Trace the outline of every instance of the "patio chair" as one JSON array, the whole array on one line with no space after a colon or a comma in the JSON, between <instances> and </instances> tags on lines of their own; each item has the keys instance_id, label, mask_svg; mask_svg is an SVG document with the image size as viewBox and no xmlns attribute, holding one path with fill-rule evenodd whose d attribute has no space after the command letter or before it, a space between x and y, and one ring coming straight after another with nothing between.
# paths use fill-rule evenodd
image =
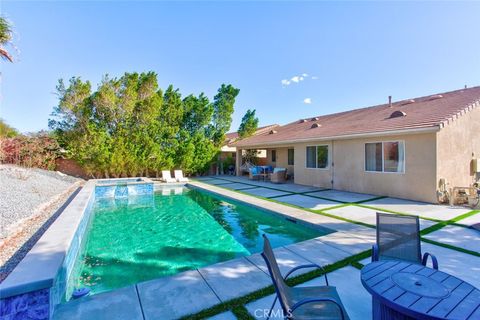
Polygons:
<instances>
[{"instance_id":1,"label":"patio chair","mask_svg":"<svg viewBox=\"0 0 480 320\"><path fill-rule=\"evenodd\" d=\"M174 170L174 174L176 181L181 182L188 182L189 180L189 179L183 176L183 174L182 170Z\"/></svg>"},{"instance_id":2,"label":"patio chair","mask_svg":"<svg viewBox=\"0 0 480 320\"><path fill-rule=\"evenodd\" d=\"M175 179L171 177L171 174L169 170L163 170L162 173L162 179L160 180L164 181L162 182L173 183L177 181Z\"/></svg>"},{"instance_id":3,"label":"patio chair","mask_svg":"<svg viewBox=\"0 0 480 320\"><path fill-rule=\"evenodd\" d=\"M285 168L274 168L273 172L270 176L270 181L273 183L284 183L286 182L287 174L287 169Z\"/></svg>"},{"instance_id":4,"label":"patio chair","mask_svg":"<svg viewBox=\"0 0 480 320\"><path fill-rule=\"evenodd\" d=\"M266 263L276 291L276 295L271 308L268 314L267 320L270 318L274 307L278 298L283 312L284 318L291 320L296 319L349 319L348 315L343 305L335 287L329 286L326 272L325 277L326 286L306 287L291 287L286 284L285 280L294 272L300 269L307 268L318 268L324 270L321 266L314 264L301 265L292 269L283 277L282 276L269 241L264 233L264 246L262 256Z\"/></svg>"},{"instance_id":5,"label":"patio chair","mask_svg":"<svg viewBox=\"0 0 480 320\"><path fill-rule=\"evenodd\" d=\"M372 248L372 261L387 260L402 260L420 264L426 266L428 257L431 257L433 268L438 270L438 262L436 257L426 251L422 257L421 250L419 218L416 216L404 216L392 214L381 213L377 212L377 229L376 244Z\"/></svg>"},{"instance_id":6,"label":"patio chair","mask_svg":"<svg viewBox=\"0 0 480 320\"><path fill-rule=\"evenodd\" d=\"M255 180L260 179L261 176L262 178L262 173L260 168L255 166L250 168L249 169L249 179L251 180Z\"/></svg>"}]
</instances>

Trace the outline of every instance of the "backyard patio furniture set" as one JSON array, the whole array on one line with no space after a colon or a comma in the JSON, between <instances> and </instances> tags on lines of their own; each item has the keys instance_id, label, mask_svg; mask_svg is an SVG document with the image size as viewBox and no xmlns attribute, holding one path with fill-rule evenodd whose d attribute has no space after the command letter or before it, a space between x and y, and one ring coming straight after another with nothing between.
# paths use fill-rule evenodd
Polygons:
<instances>
[{"instance_id":1,"label":"backyard patio furniture set","mask_svg":"<svg viewBox=\"0 0 480 320\"><path fill-rule=\"evenodd\" d=\"M264 181L268 180L273 183L285 183L287 179L287 169L278 167L274 168L271 166L254 166L249 169L249 180L257 180L261 179Z\"/></svg>"},{"instance_id":2,"label":"backyard patio furniture set","mask_svg":"<svg viewBox=\"0 0 480 320\"><path fill-rule=\"evenodd\" d=\"M438 262L435 256L429 253L421 254L419 217L377 213L377 238L372 250L372 262L361 269L361 283L372 296L373 320L452 319L473 319L472 315L480 306L480 290L465 282L444 272L438 271ZM285 281L293 272L305 268L317 268L323 270L321 266L314 264L303 265L293 268L283 278L278 266L272 249L265 234L262 256L266 263L276 292L276 297L268 315L268 320L278 299L285 319L349 319L348 314L335 287L330 285L326 273L324 273L326 286L312 287L289 287ZM432 261L432 268L426 266L429 256Z\"/></svg>"}]
</instances>

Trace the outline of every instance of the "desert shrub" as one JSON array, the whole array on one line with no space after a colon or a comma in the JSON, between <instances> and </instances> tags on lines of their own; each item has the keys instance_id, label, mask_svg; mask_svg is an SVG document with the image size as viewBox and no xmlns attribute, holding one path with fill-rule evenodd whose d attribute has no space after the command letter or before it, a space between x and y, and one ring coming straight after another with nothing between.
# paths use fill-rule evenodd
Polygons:
<instances>
[{"instance_id":1,"label":"desert shrub","mask_svg":"<svg viewBox=\"0 0 480 320\"><path fill-rule=\"evenodd\" d=\"M21 135L11 138L0 138L0 161L3 163L7 163L27 167L33 167L51 170L55 170L55 160L61 156L61 149L55 138L52 137L46 133L43 132L31 135Z\"/></svg>"}]
</instances>

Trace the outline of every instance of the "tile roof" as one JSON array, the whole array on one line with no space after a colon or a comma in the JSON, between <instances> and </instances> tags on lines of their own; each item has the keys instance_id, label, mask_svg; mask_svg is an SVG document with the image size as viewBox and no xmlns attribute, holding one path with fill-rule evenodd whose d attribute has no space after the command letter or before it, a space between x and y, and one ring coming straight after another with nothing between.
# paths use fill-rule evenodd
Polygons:
<instances>
[{"instance_id":1,"label":"tile roof","mask_svg":"<svg viewBox=\"0 0 480 320\"><path fill-rule=\"evenodd\" d=\"M236 141L233 145L239 147L258 146L272 144L288 143L295 141L303 141L340 138L344 136L393 132L404 130L441 127L448 121L469 108L473 108L475 103L480 102L480 87L467 88L449 92L393 102L392 106L385 104L343 112L303 119L275 128L275 133L266 132L241 140Z\"/></svg>"},{"instance_id":2,"label":"tile roof","mask_svg":"<svg viewBox=\"0 0 480 320\"><path fill-rule=\"evenodd\" d=\"M231 132L226 134L226 140L227 144L230 144L237 140L239 136L238 133L239 132ZM272 129L279 126L278 124L272 124L270 125L264 126L257 128L257 130L254 135L260 134L270 130L271 129Z\"/></svg>"}]
</instances>

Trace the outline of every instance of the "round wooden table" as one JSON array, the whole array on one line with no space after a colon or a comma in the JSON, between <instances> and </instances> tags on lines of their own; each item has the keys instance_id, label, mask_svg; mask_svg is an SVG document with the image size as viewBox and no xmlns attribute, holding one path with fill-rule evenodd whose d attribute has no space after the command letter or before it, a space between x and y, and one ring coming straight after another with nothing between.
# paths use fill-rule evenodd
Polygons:
<instances>
[{"instance_id":1,"label":"round wooden table","mask_svg":"<svg viewBox=\"0 0 480 320\"><path fill-rule=\"evenodd\" d=\"M415 319L449 319L476 320L480 319L480 291L468 283L446 273L417 264L400 261L381 261L368 264L361 271L361 280L363 285L372 296L373 306L373 319L392 319L396 320ZM459 268L463 267L459 261Z\"/></svg>"}]
</instances>

